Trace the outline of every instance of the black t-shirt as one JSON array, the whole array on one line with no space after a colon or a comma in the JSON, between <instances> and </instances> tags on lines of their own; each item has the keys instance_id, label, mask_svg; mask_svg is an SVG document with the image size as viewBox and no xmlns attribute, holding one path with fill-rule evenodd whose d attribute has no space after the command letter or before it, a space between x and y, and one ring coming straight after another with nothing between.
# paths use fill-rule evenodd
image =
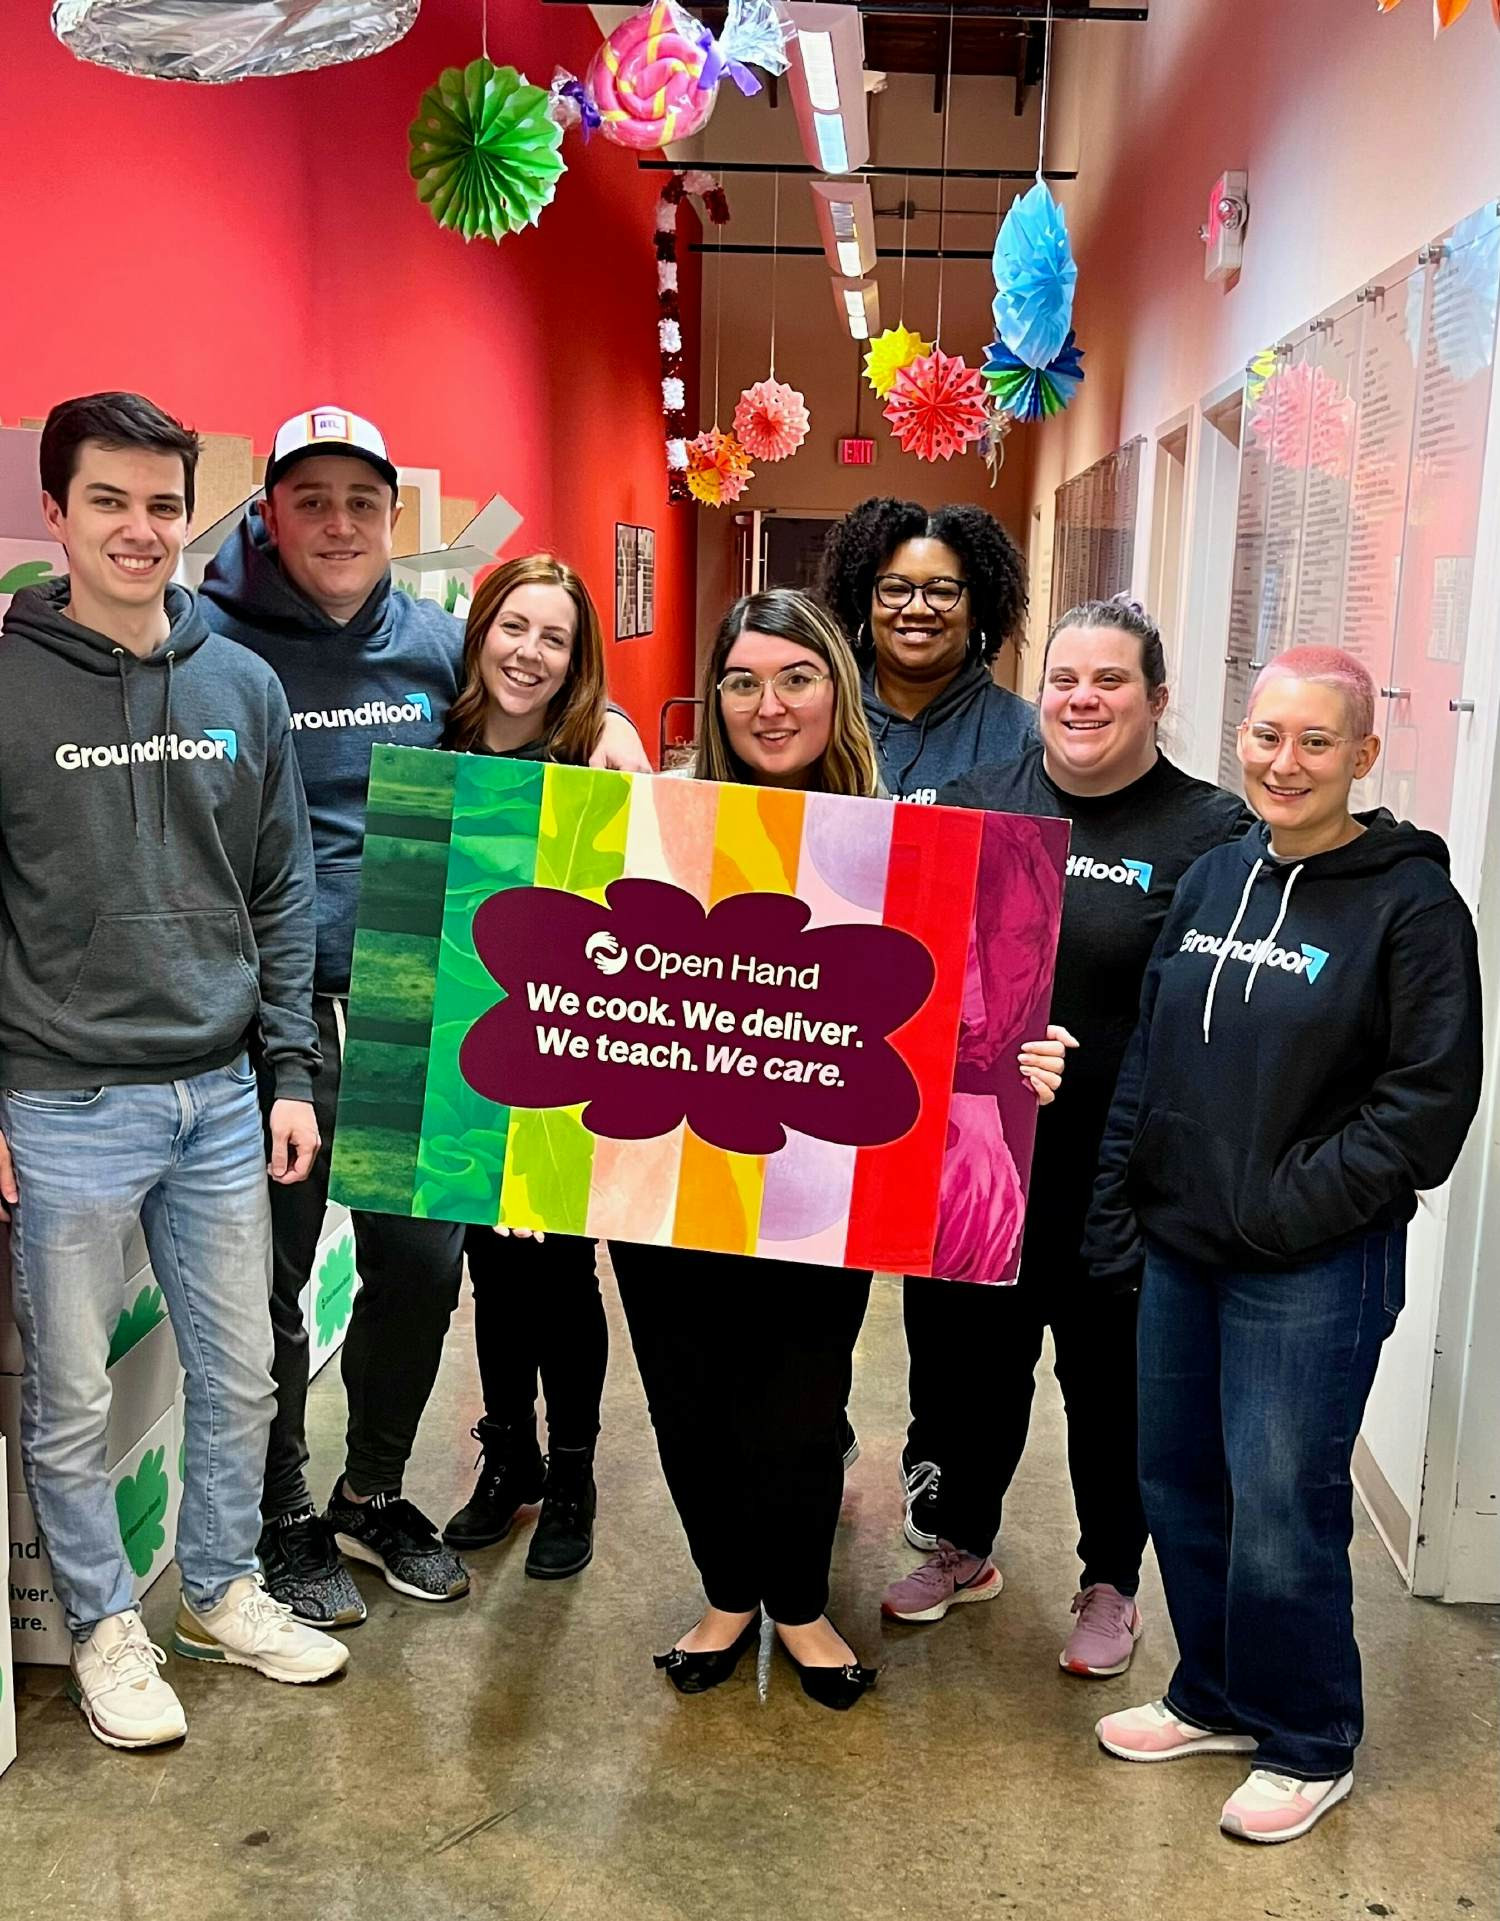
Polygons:
<instances>
[{"instance_id":1,"label":"black t-shirt","mask_svg":"<svg viewBox=\"0 0 1500 1921\"><path fill-rule=\"evenodd\" d=\"M1075 1212L1086 1207L1118 1068L1137 1022L1142 979L1180 878L1199 856L1246 831L1256 818L1236 795L1186 774L1160 755L1152 769L1129 786L1105 796L1075 796L1060 789L1046 774L1040 745L1013 762L977 769L940 789L938 803L1069 819L1072 827L1051 1019L1069 1028L1081 1045L1068 1059L1062 1093L1040 1116L1032 1189Z\"/></svg>"}]
</instances>

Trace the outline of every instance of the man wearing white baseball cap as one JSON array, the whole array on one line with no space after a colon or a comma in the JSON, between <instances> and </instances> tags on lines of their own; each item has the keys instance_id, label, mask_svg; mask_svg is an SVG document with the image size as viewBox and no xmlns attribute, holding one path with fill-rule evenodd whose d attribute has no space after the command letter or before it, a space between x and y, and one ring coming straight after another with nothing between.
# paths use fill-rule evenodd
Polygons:
<instances>
[{"instance_id":1,"label":"man wearing white baseball cap","mask_svg":"<svg viewBox=\"0 0 1500 1921\"><path fill-rule=\"evenodd\" d=\"M468 1573L424 1513L401 1496L404 1473L461 1285L463 1229L446 1223L356 1212L353 1218L359 1280L341 1361L349 1409L346 1463L323 1516L318 1514L305 1480L308 1342L300 1307L324 1217L342 1050L342 1011L348 995L371 750L377 742L435 748L459 685L463 625L435 604L392 589L392 537L401 511L397 471L377 426L347 409L326 404L292 416L276 432L266 470L265 492L211 562L201 593L209 625L259 655L276 671L286 691L313 834L317 881L316 1013L323 1059L313 1094L326 1151L304 1187L273 1190L275 1375L279 1402L268 1448L260 1553L268 1587L302 1622L322 1627L355 1625L366 1610L339 1552L377 1567L394 1590L427 1602L455 1601L469 1590ZM629 720L612 713L595 762L644 771L649 764Z\"/></svg>"}]
</instances>

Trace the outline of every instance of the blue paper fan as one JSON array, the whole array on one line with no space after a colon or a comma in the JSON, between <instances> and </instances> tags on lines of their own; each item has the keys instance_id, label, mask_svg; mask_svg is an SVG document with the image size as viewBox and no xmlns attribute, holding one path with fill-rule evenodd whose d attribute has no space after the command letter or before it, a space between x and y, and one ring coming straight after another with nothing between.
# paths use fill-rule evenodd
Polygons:
<instances>
[{"instance_id":1,"label":"blue paper fan","mask_svg":"<svg viewBox=\"0 0 1500 1921\"><path fill-rule=\"evenodd\" d=\"M993 310L999 339L1029 368L1045 368L1061 354L1070 328L1077 273L1062 211L1040 179L1023 197L1019 195L1003 222L994 247L993 270L997 290Z\"/></svg>"},{"instance_id":2,"label":"blue paper fan","mask_svg":"<svg viewBox=\"0 0 1500 1921\"><path fill-rule=\"evenodd\" d=\"M994 400L1020 422L1034 421L1060 413L1069 405L1083 379L1082 352L1076 345L1073 333L1069 330L1061 353L1045 368L1032 368L998 339L987 348L980 372Z\"/></svg>"}]
</instances>

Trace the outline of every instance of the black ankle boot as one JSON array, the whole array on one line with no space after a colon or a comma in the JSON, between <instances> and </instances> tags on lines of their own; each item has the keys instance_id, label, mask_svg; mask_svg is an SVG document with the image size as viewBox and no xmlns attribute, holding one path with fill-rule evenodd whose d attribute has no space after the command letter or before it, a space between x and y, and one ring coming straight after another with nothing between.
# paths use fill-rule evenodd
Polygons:
<instances>
[{"instance_id":1,"label":"black ankle boot","mask_svg":"<svg viewBox=\"0 0 1500 1921\"><path fill-rule=\"evenodd\" d=\"M448 1522L443 1532L444 1542L457 1549L478 1549L497 1543L508 1534L520 1509L541 1501L545 1486L545 1468L533 1427L507 1426L483 1416L472 1431L482 1450L479 1477L473 1496Z\"/></svg>"},{"instance_id":2,"label":"black ankle boot","mask_svg":"<svg viewBox=\"0 0 1500 1921\"><path fill-rule=\"evenodd\" d=\"M546 1486L542 1510L528 1550L525 1565L525 1574L538 1579L563 1579L582 1571L592 1558L597 1495L593 1475L594 1448L552 1448L547 1459Z\"/></svg>"}]
</instances>

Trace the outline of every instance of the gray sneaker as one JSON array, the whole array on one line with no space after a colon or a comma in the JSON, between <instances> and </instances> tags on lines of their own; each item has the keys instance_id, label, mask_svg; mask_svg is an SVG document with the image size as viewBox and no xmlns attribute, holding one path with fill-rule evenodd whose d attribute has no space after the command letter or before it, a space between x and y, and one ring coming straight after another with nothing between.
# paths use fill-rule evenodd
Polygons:
<instances>
[{"instance_id":1,"label":"gray sneaker","mask_svg":"<svg viewBox=\"0 0 1500 1921\"><path fill-rule=\"evenodd\" d=\"M411 1503L397 1495L381 1493L361 1503L343 1497L341 1476L323 1517L343 1555L379 1568L390 1588L409 1597L433 1603L458 1600L469 1591L470 1577L460 1558L443 1544L433 1523Z\"/></svg>"},{"instance_id":2,"label":"gray sneaker","mask_svg":"<svg viewBox=\"0 0 1500 1921\"><path fill-rule=\"evenodd\" d=\"M291 1609L292 1619L304 1625L322 1629L350 1627L364 1622L368 1611L356 1585L340 1558L329 1529L312 1507L278 1519L265 1525L258 1548L266 1588L274 1598Z\"/></svg>"}]
</instances>

